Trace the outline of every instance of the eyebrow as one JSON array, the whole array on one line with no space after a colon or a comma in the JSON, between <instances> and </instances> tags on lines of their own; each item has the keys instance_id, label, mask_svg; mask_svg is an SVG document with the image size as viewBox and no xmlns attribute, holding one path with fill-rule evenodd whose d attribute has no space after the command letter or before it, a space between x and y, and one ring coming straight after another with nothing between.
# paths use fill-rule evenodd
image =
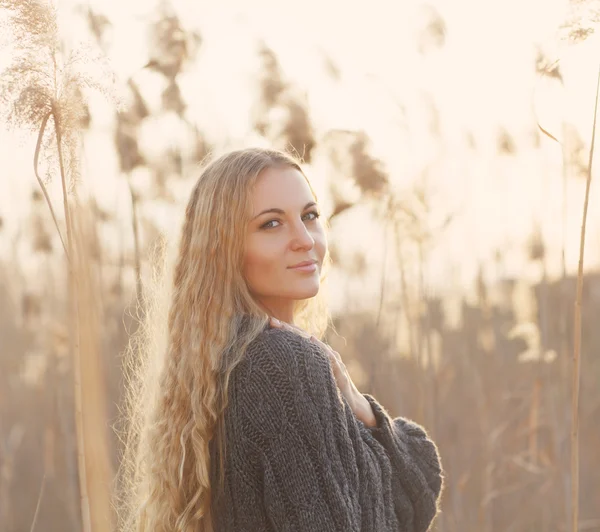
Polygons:
<instances>
[{"instance_id":1,"label":"eyebrow","mask_svg":"<svg viewBox=\"0 0 600 532\"><path fill-rule=\"evenodd\" d=\"M253 220L259 217L264 214L270 213L285 214L285 211L281 209L277 208L270 208L261 212L255 216L254 216L252 220ZM313 206L317 206L316 202L312 201L308 203L307 203L302 210L303 211Z\"/></svg>"}]
</instances>

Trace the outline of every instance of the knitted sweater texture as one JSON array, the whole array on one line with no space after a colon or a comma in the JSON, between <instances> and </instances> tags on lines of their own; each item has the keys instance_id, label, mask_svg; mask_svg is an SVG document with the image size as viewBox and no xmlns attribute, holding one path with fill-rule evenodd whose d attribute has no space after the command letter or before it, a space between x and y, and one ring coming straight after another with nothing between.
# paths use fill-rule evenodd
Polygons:
<instances>
[{"instance_id":1,"label":"knitted sweater texture","mask_svg":"<svg viewBox=\"0 0 600 532\"><path fill-rule=\"evenodd\" d=\"M212 512L216 532L426 532L437 514L442 482L441 465L437 449L422 427L401 417L393 419L372 395L364 394L371 405L377 421L377 427L367 428L355 415L337 387L327 354L316 345L290 331L267 328L249 347L244 359L232 372L229 388L229 404L225 411L226 452L224 493L218 497L213 494ZM214 486L218 477L218 457L211 445L211 478Z\"/></svg>"}]
</instances>

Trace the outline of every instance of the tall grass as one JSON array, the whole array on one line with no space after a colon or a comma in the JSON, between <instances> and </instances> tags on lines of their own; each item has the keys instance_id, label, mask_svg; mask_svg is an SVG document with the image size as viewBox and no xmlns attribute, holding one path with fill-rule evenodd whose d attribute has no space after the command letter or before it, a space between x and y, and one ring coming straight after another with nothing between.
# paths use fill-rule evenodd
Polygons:
<instances>
[{"instance_id":1,"label":"tall grass","mask_svg":"<svg viewBox=\"0 0 600 532\"><path fill-rule=\"evenodd\" d=\"M577 532L579 528L579 408L581 360L582 326L582 307L584 272L584 258L588 209L591 186L598 106L598 99L600 92L600 66L599 66L596 90L593 122L583 210L580 238L580 243L574 321L573 368L572 392L571 465L572 487L572 531Z\"/></svg>"},{"instance_id":2,"label":"tall grass","mask_svg":"<svg viewBox=\"0 0 600 532\"><path fill-rule=\"evenodd\" d=\"M89 238L82 222L82 213L77 207L77 198L71 200L69 192L76 192L79 164L79 138L80 126L86 112L83 95L86 88L93 87L102 89L102 85L77 68L85 53L75 51L65 57L61 52L65 45L60 38L55 5L43 0L0 0L0 7L9 18L8 31L12 38L12 62L2 74L1 96L6 121L14 126L38 131L37 142L33 158L34 172L50 211L66 255L69 349L73 367L74 402L81 515L83 532L110 530L112 521L109 488L112 478L110 467L105 408L105 386L99 354L101 314L94 304L98 301L99 287L90 268ZM47 156L49 180L57 171L60 181L65 229L62 230L44 182L39 175L40 154Z\"/></svg>"},{"instance_id":3,"label":"tall grass","mask_svg":"<svg viewBox=\"0 0 600 532\"><path fill-rule=\"evenodd\" d=\"M389 265L381 275L380 302L367 310L362 299L348 295L347 304L336 317L336 328L346 341L338 347L361 389L373 392L393 413L423 422L438 443L446 470L447 486L437 530L505 530L515 532L600 529L597 508L600 489L594 467L600 432L594 422L600 412L600 398L595 387L600 364L584 354L600 347L600 332L592 320L600 311L600 301L595 296L600 276L586 272L584 297L583 250L590 189L592 153L586 169L587 185L580 245L580 267L576 279L566 274L558 283L544 277L540 286L501 275L493 283L481 268L474 301L463 294L442 299L427 289L430 240L444 238L443 227L428 227L427 203L405 190L390 207L387 170L371 154L365 134L352 131L329 130L313 149L333 162L328 178L332 185L333 207L330 221L342 230L352 207L368 200L381 213L395 248L388 253ZM68 261L69 291L55 293L56 277L47 276L48 289L37 299L27 292L26 277L15 254L9 274L0 269L0 344L10 346L0 357L0 386L5 401L0 401L0 522L10 530L81 530L75 511L80 507L93 531L110 530L109 486L113 477L109 458L134 453L137 441L106 442L107 400L127 409L132 399L122 396L124 379L134 378L140 363L160 367L162 346L154 345L145 361L128 355L123 372L120 353L132 353L138 343L153 342L149 329L130 336L124 325L136 283L141 287L141 271L156 273L152 283L169 280L154 263L165 263L162 250L154 261L143 251L150 242L143 192L131 197L134 252L131 262L125 245L118 250L122 262L115 264L91 249L95 222L77 194L79 105L83 95L73 88L74 99L64 98L65 67L74 63L58 51L60 46L43 44L50 19L14 41L16 50L37 39L29 54L40 63L20 62L28 67L4 71L1 79L20 89L4 88L2 108L11 112L16 127L29 126L38 137L34 158L35 179L41 190L33 204L34 210L49 207L39 219L48 226L39 235L21 231L18 244L32 236L43 264L54 262L51 239L62 240ZM50 335L31 325L21 326L19 312L7 303L3 288L24 285L20 307L25 315L52 314L70 297L69 315L61 320L72 341L70 369L79 361L72 393L80 392L76 418L68 408L73 400L63 375L50 370L36 388L27 388L19 372L29 349L17 336L43 338ZM254 126L266 138L303 149L311 140L305 114L296 119L285 93L295 94L277 63L275 52L264 51L261 76L262 120ZM125 179L132 165L149 165L136 150L137 125L146 117L142 98L135 98L139 116L120 116L122 130L115 139ZM164 326L167 299L149 302L148 294L168 295L166 291L138 291L138 305L153 316L153 326ZM498 136L498 150L519 157L516 138L507 129ZM567 143L563 142L565 184L576 168ZM45 3L0 0L0 7L39 9ZM51 203L49 178L58 180L62 209ZM50 365L65 364L61 346L48 348ZM179 65L155 60L165 76L174 79ZM56 448L35 436L44 430L56 431ZM371 264L368 255L356 263L354 277L360 277ZM118 290L111 291L110 267L117 269ZM65 456L79 457L79 480L70 460L64 465ZM47 417L46 404L57 398L57 412ZM541 262L544 246L537 246L531 261ZM556 362L545 359L546 349L559 351ZM349 261L335 263L343 275L350 270ZM358 193L352 196L341 186L351 181ZM120 483L120 497L127 499L129 485ZM56 138L60 135L63 162L61 166ZM569 347L572 335L580 335L578 346ZM129 82L134 95L146 88ZM443 38L434 38L433 45L443 47ZM79 502L73 494L78 492L86 496ZM528 362L523 355L539 354ZM71 416L80 424L74 431ZM180 108L176 97L170 107ZM106 279L98 274L103 265ZM74 70L67 78L77 80Z\"/></svg>"},{"instance_id":4,"label":"tall grass","mask_svg":"<svg viewBox=\"0 0 600 532\"><path fill-rule=\"evenodd\" d=\"M599 65L595 96L591 137L588 161L585 171L586 184L582 212L575 300L574 305L573 342L571 384L570 478L571 530L577 532L580 526L579 513L580 467L579 463L580 397L582 330L582 307L584 276L584 265L587 219L592 177L598 107L598 100L600 93L600 67ZM590 9L593 1L573 2L575 7L564 26L569 32L569 38L575 42L581 42L595 31L593 26L586 26L585 22L596 24L600 20L597 5L586 17L582 17L581 9ZM538 119L538 127L548 137L561 145L563 158L563 195L566 195L566 180L569 175L569 170L573 163L573 151L571 145L571 135L568 125L568 117L563 117L562 139L560 140L542 126ZM559 69L559 60L549 65L542 61L542 65L538 65L538 74L557 79L564 89L563 81ZM565 244L563 239L563 282L566 275L564 248ZM563 209L563 219L566 219L566 213Z\"/></svg>"}]
</instances>

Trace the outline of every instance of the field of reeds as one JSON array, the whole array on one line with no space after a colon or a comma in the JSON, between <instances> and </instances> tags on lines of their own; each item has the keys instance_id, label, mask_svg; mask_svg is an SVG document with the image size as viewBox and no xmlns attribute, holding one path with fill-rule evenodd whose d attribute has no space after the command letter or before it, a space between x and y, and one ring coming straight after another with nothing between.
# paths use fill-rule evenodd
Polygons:
<instances>
[{"instance_id":1,"label":"field of reeds","mask_svg":"<svg viewBox=\"0 0 600 532\"><path fill-rule=\"evenodd\" d=\"M343 357L360 391L373 393L392 414L409 417L424 425L438 445L446 471L442 508L433 528L439 532L600 531L600 212L594 151L600 46L595 36L600 7L595 1L507 2L486 10L467 0L420 2L409 8L378 0L365 12L337 2L290 7L268 2L197 6L190 1L124 2L0 0L0 532L107 532L115 529L114 497L123 450L125 391L128 347L150 302L145 293L160 262L160 250L176 241L187 196L207 155L249 145L276 146L301 156L330 224L330 249L333 261L328 290L334 324L326 338Z\"/></svg>"}]
</instances>

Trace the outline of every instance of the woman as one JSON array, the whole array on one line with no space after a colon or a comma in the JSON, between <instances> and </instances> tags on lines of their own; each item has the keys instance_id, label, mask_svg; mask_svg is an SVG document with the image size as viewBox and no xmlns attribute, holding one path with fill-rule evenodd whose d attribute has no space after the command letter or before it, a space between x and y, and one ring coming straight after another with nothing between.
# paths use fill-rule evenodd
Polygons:
<instances>
[{"instance_id":1,"label":"woman","mask_svg":"<svg viewBox=\"0 0 600 532\"><path fill-rule=\"evenodd\" d=\"M392 419L374 397L357 391L338 353L317 339L327 322L318 295L328 256L325 234L315 194L297 162L286 154L272 150L250 149L227 153L206 167L194 188L187 207L173 283L166 354L154 402L143 403L151 412L137 416L146 420L138 449L136 479L140 500L129 526L139 531L291 532L426 531L437 513L442 477L438 451L420 426L401 418Z\"/></svg>"}]
</instances>

